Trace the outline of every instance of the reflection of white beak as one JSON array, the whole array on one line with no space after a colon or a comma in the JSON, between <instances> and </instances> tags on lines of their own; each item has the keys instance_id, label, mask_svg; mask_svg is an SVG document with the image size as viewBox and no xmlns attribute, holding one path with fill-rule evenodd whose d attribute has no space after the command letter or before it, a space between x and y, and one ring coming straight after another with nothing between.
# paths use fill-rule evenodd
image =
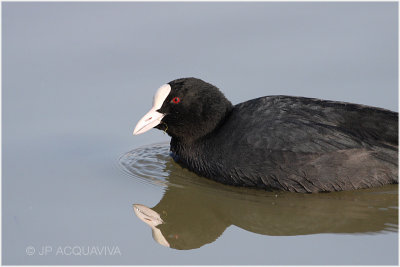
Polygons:
<instances>
[{"instance_id":1,"label":"reflection of white beak","mask_svg":"<svg viewBox=\"0 0 400 267\"><path fill-rule=\"evenodd\" d=\"M168 96L171 90L171 88L169 84L165 84L158 89L154 97L153 102L153 106L149 112L140 119L135 128L133 132L134 136L145 132L156 126L161 123L162 118L166 115L156 111L161 108L165 100Z\"/></svg>"},{"instance_id":2,"label":"reflection of white beak","mask_svg":"<svg viewBox=\"0 0 400 267\"><path fill-rule=\"evenodd\" d=\"M170 245L163 235L160 229L156 228L156 226L163 223L163 221L158 213L147 207L143 205L139 204L134 204L133 206L135 214L137 215L137 217L150 226L152 230L152 235L154 240L158 243L164 246L169 247L170 247Z\"/></svg>"},{"instance_id":3,"label":"reflection of white beak","mask_svg":"<svg viewBox=\"0 0 400 267\"><path fill-rule=\"evenodd\" d=\"M163 223L163 221L158 213L147 207L143 205L139 204L134 204L133 206L135 214L144 222L149 225L149 226L154 227L158 225Z\"/></svg>"}]
</instances>

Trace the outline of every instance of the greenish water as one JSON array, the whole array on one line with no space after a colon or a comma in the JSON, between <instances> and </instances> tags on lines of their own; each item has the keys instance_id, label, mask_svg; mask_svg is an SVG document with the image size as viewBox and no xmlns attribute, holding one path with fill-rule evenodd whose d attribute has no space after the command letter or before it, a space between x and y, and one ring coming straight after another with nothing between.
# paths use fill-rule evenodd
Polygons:
<instances>
[{"instance_id":1,"label":"greenish water","mask_svg":"<svg viewBox=\"0 0 400 267\"><path fill-rule=\"evenodd\" d=\"M286 192L268 192L261 190L228 186L200 177L175 163L169 155L169 143L163 143L143 147L130 151L121 157L120 163L124 171L131 174L133 178L164 188L164 194L158 204L151 208L146 207L145 203L139 203L134 208L138 217L148 224L152 230L153 238L162 245L177 249L195 249L216 241L224 232L227 228L234 225L246 231L266 236L293 236L323 234L330 233L340 235L348 234L361 235L396 233L398 229L398 186L394 185L365 190L315 194L301 194Z\"/></svg>"}]
</instances>

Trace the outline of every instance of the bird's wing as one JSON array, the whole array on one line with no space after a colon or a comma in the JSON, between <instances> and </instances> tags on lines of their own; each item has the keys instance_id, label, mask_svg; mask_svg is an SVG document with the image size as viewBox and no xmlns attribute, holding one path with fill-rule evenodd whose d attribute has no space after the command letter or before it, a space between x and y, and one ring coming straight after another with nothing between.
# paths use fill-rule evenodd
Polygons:
<instances>
[{"instance_id":1,"label":"bird's wing","mask_svg":"<svg viewBox=\"0 0 400 267\"><path fill-rule=\"evenodd\" d=\"M312 153L327 152L348 149L372 147L376 146L397 149L398 141L398 113L382 109L359 105L314 99L283 96L273 96L260 98L237 105L226 122L225 138L229 138L239 146L251 146L256 149L261 148L269 150Z\"/></svg>"}]
</instances>

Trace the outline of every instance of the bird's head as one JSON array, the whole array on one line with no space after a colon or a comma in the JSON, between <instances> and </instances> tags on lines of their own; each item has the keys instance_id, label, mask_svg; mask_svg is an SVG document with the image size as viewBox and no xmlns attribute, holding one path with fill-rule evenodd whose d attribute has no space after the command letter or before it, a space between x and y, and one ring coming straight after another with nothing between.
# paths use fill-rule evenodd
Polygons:
<instances>
[{"instance_id":1,"label":"bird's head","mask_svg":"<svg viewBox=\"0 0 400 267\"><path fill-rule=\"evenodd\" d=\"M223 120L232 108L231 102L213 85L196 78L181 78L170 82L160 87L155 94L152 108L137 124L132 134L137 135L146 132L152 128L156 128L165 131L172 137L188 141L197 139L213 131Z\"/></svg>"}]
</instances>

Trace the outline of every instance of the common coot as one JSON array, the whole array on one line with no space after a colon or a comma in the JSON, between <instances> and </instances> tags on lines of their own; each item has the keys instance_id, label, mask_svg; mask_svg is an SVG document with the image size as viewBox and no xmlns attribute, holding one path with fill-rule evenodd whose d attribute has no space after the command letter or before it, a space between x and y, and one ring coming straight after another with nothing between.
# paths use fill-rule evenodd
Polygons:
<instances>
[{"instance_id":1,"label":"common coot","mask_svg":"<svg viewBox=\"0 0 400 267\"><path fill-rule=\"evenodd\" d=\"M324 192L359 189L398 183L398 113L380 108L356 104L310 98L278 95L262 97L234 105L213 85L196 78L182 78L170 82L160 87L154 96L153 107L137 124L134 130L135 135L143 133L154 127L166 132L171 137L170 148L173 159L182 166L200 175L228 185L264 188L268 190L283 190L297 192Z\"/></svg>"}]
</instances>

